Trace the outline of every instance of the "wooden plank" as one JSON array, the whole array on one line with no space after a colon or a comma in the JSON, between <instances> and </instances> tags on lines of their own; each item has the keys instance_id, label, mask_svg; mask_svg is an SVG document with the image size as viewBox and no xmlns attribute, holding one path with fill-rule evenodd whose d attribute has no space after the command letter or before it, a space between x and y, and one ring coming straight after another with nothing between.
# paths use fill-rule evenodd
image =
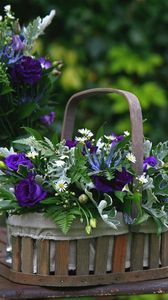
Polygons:
<instances>
[{"instance_id":1,"label":"wooden plank","mask_svg":"<svg viewBox=\"0 0 168 300\"><path fill-rule=\"evenodd\" d=\"M144 241L145 235L142 233L132 233L131 248L130 266L131 271L142 270L143 270L144 251Z\"/></svg>"},{"instance_id":2,"label":"wooden plank","mask_svg":"<svg viewBox=\"0 0 168 300\"><path fill-rule=\"evenodd\" d=\"M56 241L55 252L56 252L55 259L55 274L58 275L67 275L68 273L69 254L69 241Z\"/></svg>"},{"instance_id":3,"label":"wooden plank","mask_svg":"<svg viewBox=\"0 0 168 300\"><path fill-rule=\"evenodd\" d=\"M26 274L19 272L18 273L14 272L10 272L10 276L9 279L15 282L26 284L46 286L61 287L68 287L66 286L73 287L71 286L77 287L93 285L105 285L115 283L127 283L131 282L135 282L147 280L159 279L168 277L168 266L163 268L159 268L140 271L127 272L117 273L111 273L95 275L72 275L68 276L64 275L52 275Z\"/></svg>"},{"instance_id":4,"label":"wooden plank","mask_svg":"<svg viewBox=\"0 0 168 300\"><path fill-rule=\"evenodd\" d=\"M112 260L112 272L115 273L120 272L124 272L125 270L125 263L126 255L127 245L128 235L126 234L122 234L124 235L119 235L114 237L114 244Z\"/></svg>"},{"instance_id":5,"label":"wooden plank","mask_svg":"<svg viewBox=\"0 0 168 300\"><path fill-rule=\"evenodd\" d=\"M20 272L21 268L21 239L20 237L16 237L12 236L11 241L12 239L12 267L13 271L18 272Z\"/></svg>"},{"instance_id":6,"label":"wooden plank","mask_svg":"<svg viewBox=\"0 0 168 300\"><path fill-rule=\"evenodd\" d=\"M105 274L107 271L107 258L108 254L109 238L108 236L101 236L103 237L98 237L96 241L96 245L95 266L95 272L94 272L96 275L101 274Z\"/></svg>"},{"instance_id":7,"label":"wooden plank","mask_svg":"<svg viewBox=\"0 0 168 300\"><path fill-rule=\"evenodd\" d=\"M21 267L21 271L24 273L33 273L33 239L32 239L29 237L22 237L21 248L21 256L22 260Z\"/></svg>"},{"instance_id":8,"label":"wooden plank","mask_svg":"<svg viewBox=\"0 0 168 300\"><path fill-rule=\"evenodd\" d=\"M161 266L163 267L168 266L168 232L164 232L163 234L162 232L161 239Z\"/></svg>"},{"instance_id":9,"label":"wooden plank","mask_svg":"<svg viewBox=\"0 0 168 300\"><path fill-rule=\"evenodd\" d=\"M77 241L77 271L77 275L85 275L89 274L89 259L90 243L90 239L81 239Z\"/></svg>"},{"instance_id":10,"label":"wooden plank","mask_svg":"<svg viewBox=\"0 0 168 300\"><path fill-rule=\"evenodd\" d=\"M159 251L160 253L159 244L159 236L158 236L155 234L150 234L149 237L149 268L151 269L159 267L159 258L160 254Z\"/></svg>"},{"instance_id":11,"label":"wooden plank","mask_svg":"<svg viewBox=\"0 0 168 300\"><path fill-rule=\"evenodd\" d=\"M38 264L37 272L42 275L48 275L49 273L50 259L50 255L49 240L38 240L37 243L37 266Z\"/></svg>"}]
</instances>

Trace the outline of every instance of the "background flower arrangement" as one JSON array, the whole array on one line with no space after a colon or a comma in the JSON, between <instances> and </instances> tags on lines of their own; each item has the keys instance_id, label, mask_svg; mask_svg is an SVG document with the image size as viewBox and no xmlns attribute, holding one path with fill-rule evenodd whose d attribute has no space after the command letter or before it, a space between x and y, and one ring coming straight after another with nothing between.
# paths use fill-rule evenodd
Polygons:
<instances>
[{"instance_id":1,"label":"background flower arrangement","mask_svg":"<svg viewBox=\"0 0 168 300\"><path fill-rule=\"evenodd\" d=\"M144 171L143 175L137 177L133 169L136 159L131 150L131 144L129 134L126 130L123 135L117 136L114 134L104 135L101 129L97 134L95 140L92 132L87 129L80 129L78 135L72 140L65 140L59 143L53 143L47 137L42 138L39 134L15 141L15 149L0 148L1 185L0 190L0 211L12 214L22 214L30 212L35 212L44 213L47 217L52 219L66 235L74 219L79 219L84 225L85 230L89 235L92 229L96 228L100 218L115 230L119 224L117 217L117 211L122 212L126 224L140 224L151 218L156 222L158 232L162 231L163 226L168 227L168 208L167 204L168 194L167 182L168 176L167 160L168 156L168 142L160 143L154 148L149 140L144 141ZM137 207L138 213L136 217L132 216L131 209L133 201Z\"/></svg>"},{"instance_id":2,"label":"background flower arrangement","mask_svg":"<svg viewBox=\"0 0 168 300\"><path fill-rule=\"evenodd\" d=\"M5 16L0 18L0 98L1 102L0 113L0 134L1 144L10 144L10 141L23 133L22 126L41 128L41 130L47 126L50 126L53 122L55 117L53 97L52 90L60 71L58 70L60 66L60 62L52 62L44 57L39 57L33 54L34 45L39 36L43 34L45 29L51 22L55 14L54 10L51 11L49 15L42 19L38 17L26 26L20 27L19 21L11 10L10 5L4 6Z\"/></svg>"}]
</instances>

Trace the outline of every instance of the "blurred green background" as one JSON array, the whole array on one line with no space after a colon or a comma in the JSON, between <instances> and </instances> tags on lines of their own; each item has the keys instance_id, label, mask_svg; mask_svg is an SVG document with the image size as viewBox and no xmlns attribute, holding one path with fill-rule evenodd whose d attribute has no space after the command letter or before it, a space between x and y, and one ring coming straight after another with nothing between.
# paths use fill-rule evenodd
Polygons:
<instances>
[{"instance_id":1,"label":"blurred green background","mask_svg":"<svg viewBox=\"0 0 168 300\"><path fill-rule=\"evenodd\" d=\"M145 135L149 137L155 142L167 139L168 135L168 41L168 0L104 0L66 0L10 0L6 1L0 0L0 14L2 14L4 5L11 4L12 8L22 25L39 16L44 17L52 9L56 9L57 14L52 23L48 28L45 35L37 42L36 49L39 54L47 56L53 60L62 60L63 64L62 74L56 85L56 97L55 101L56 119L53 130L60 133L65 105L69 97L74 93L83 89L98 87L112 87L127 90L136 94L141 102L143 113ZM107 127L111 126L113 132L119 133L129 129L129 115L126 103L117 96L109 96L98 100L94 97L81 103L78 112L78 123L80 127L84 126L96 130L105 122ZM140 296L131 296L129 300L148 300L167 299L168 295L144 295ZM124 300L129 298L127 297L114 298Z\"/></svg>"},{"instance_id":2,"label":"blurred green background","mask_svg":"<svg viewBox=\"0 0 168 300\"><path fill-rule=\"evenodd\" d=\"M62 70L62 74L56 87L56 121L54 129L59 133L61 128L65 103L72 94L83 89L97 87L113 87L128 90L136 94L141 102L143 113L145 134L155 142L167 139L168 111L167 103L168 99L168 36L167 32L168 24L168 0L159 1L153 0L84 0L28 0L24 1L18 0L10 0L6 1L0 0L1 13L5 4L11 4L12 8L20 19L22 25L39 15L43 17L52 9L56 9L57 14L54 20L36 46L38 53L56 60L62 60L64 65ZM129 129L129 116L126 102L116 96L108 96L107 100L102 96L99 102L95 97L83 102L78 110L79 127L85 126L91 129L97 129L104 123L116 133Z\"/></svg>"}]
</instances>

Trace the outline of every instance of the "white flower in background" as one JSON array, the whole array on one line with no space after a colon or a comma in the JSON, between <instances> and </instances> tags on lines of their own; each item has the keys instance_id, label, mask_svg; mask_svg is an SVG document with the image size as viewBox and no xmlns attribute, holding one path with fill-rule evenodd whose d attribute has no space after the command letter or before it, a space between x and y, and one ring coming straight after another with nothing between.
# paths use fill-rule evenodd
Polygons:
<instances>
[{"instance_id":1,"label":"white flower in background","mask_svg":"<svg viewBox=\"0 0 168 300\"><path fill-rule=\"evenodd\" d=\"M11 19L15 19L11 12L11 5L6 5L4 8L4 10L6 14L7 17Z\"/></svg>"},{"instance_id":2,"label":"white flower in background","mask_svg":"<svg viewBox=\"0 0 168 300\"><path fill-rule=\"evenodd\" d=\"M148 182L148 180L145 175L145 172L144 174L138 177L138 181L142 184L144 184Z\"/></svg>"},{"instance_id":3,"label":"white flower in background","mask_svg":"<svg viewBox=\"0 0 168 300\"><path fill-rule=\"evenodd\" d=\"M134 154L132 153L128 153L126 156L127 159L133 163L137 162L136 161L136 158Z\"/></svg>"},{"instance_id":4,"label":"white flower in background","mask_svg":"<svg viewBox=\"0 0 168 300\"><path fill-rule=\"evenodd\" d=\"M124 131L124 136L130 136L130 133L128 131Z\"/></svg>"},{"instance_id":5,"label":"white flower in background","mask_svg":"<svg viewBox=\"0 0 168 300\"><path fill-rule=\"evenodd\" d=\"M66 181L62 180L60 180L56 183L55 188L58 192L63 192L67 189L68 185Z\"/></svg>"},{"instance_id":6,"label":"white flower in background","mask_svg":"<svg viewBox=\"0 0 168 300\"><path fill-rule=\"evenodd\" d=\"M50 25L56 13L56 10L51 10L50 14L45 17L42 19L40 24L39 25L39 29L41 32L45 32L44 31L46 28L47 27Z\"/></svg>"},{"instance_id":7,"label":"white flower in background","mask_svg":"<svg viewBox=\"0 0 168 300\"><path fill-rule=\"evenodd\" d=\"M88 138L86 139L90 139L93 135L93 133L89 130L85 128L86 129L79 129L78 132L84 136Z\"/></svg>"},{"instance_id":8,"label":"white flower in background","mask_svg":"<svg viewBox=\"0 0 168 300\"><path fill-rule=\"evenodd\" d=\"M62 160L56 160L55 163L56 166L59 167L63 167L65 164L66 163Z\"/></svg>"},{"instance_id":9,"label":"white flower in background","mask_svg":"<svg viewBox=\"0 0 168 300\"><path fill-rule=\"evenodd\" d=\"M3 18L0 14L0 23L3 19Z\"/></svg>"},{"instance_id":10,"label":"white flower in background","mask_svg":"<svg viewBox=\"0 0 168 300\"><path fill-rule=\"evenodd\" d=\"M115 141L116 140L116 136L114 136L113 134L108 136L106 135L104 135L105 138L110 141Z\"/></svg>"},{"instance_id":11,"label":"white flower in background","mask_svg":"<svg viewBox=\"0 0 168 300\"><path fill-rule=\"evenodd\" d=\"M83 143L88 140L88 138L84 136L82 137L75 137L75 140L81 143Z\"/></svg>"},{"instance_id":12,"label":"white flower in background","mask_svg":"<svg viewBox=\"0 0 168 300\"><path fill-rule=\"evenodd\" d=\"M28 158L32 158L33 159L39 155L37 151L35 151L32 147L31 151L26 154L26 155Z\"/></svg>"}]
</instances>

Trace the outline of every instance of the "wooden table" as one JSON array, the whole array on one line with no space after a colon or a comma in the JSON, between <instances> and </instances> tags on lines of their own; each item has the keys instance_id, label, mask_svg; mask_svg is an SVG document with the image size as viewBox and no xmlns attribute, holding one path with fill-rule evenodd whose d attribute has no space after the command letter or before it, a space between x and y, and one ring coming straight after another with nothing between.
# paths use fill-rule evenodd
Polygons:
<instances>
[{"instance_id":1,"label":"wooden table","mask_svg":"<svg viewBox=\"0 0 168 300\"><path fill-rule=\"evenodd\" d=\"M36 299L48 299L70 297L74 297L78 298L83 296L87 297L94 297L101 300L106 299L111 299L111 296L123 295L144 294L155 294L168 293L168 279L156 280L140 282L136 283L114 284L109 285L92 287L64 288L50 288L35 286L26 285L18 284L12 282L4 278L3 273L1 266L1 262L5 258L6 254L6 228L0 228L0 299Z\"/></svg>"}]
</instances>

